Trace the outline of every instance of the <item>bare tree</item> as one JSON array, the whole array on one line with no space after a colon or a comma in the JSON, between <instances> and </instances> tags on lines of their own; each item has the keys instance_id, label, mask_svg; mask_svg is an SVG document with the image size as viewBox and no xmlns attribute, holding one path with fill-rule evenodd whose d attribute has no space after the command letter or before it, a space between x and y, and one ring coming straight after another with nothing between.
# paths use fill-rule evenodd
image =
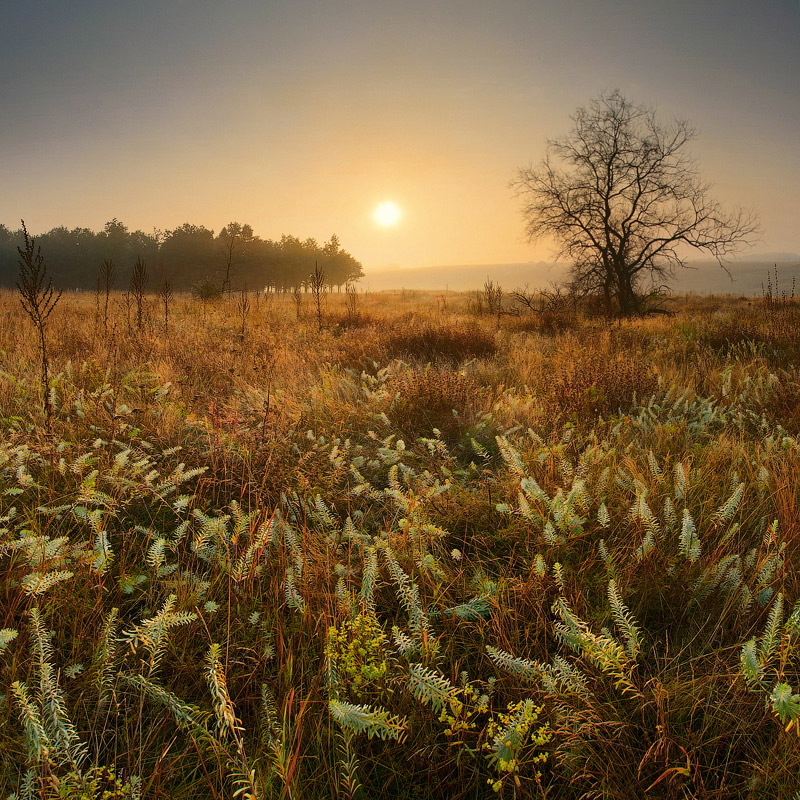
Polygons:
<instances>
[{"instance_id":1,"label":"bare tree","mask_svg":"<svg viewBox=\"0 0 800 800\"><path fill-rule=\"evenodd\" d=\"M625 315L642 311L642 298L647 284L662 283L673 275L676 268L685 266L686 255L692 248L709 252L724 269L724 259L743 245L750 243L760 230L756 216L740 208L726 213L709 195L709 186L700 179L696 163L686 152L686 144L695 137L695 130L683 119L662 125L651 106L630 104L618 91L602 95L575 113L573 130L565 136L548 142L547 158L537 167L520 168L511 184L523 201L523 214L529 241L550 235L561 245L557 255L571 260L573 286L578 292L601 294L609 312L614 309Z\"/></svg>"},{"instance_id":2,"label":"bare tree","mask_svg":"<svg viewBox=\"0 0 800 800\"><path fill-rule=\"evenodd\" d=\"M111 289L113 284L115 268L112 260L108 259L103 261L98 276L98 288L103 287L105 292L104 315L103 314L104 330L104 334L107 338L108 332L108 315L110 295Z\"/></svg>"},{"instance_id":3,"label":"bare tree","mask_svg":"<svg viewBox=\"0 0 800 800\"><path fill-rule=\"evenodd\" d=\"M299 321L301 317L302 295L299 286L295 286L292 293L292 298L294 302L296 310L296 317Z\"/></svg>"},{"instance_id":4,"label":"bare tree","mask_svg":"<svg viewBox=\"0 0 800 800\"><path fill-rule=\"evenodd\" d=\"M129 291L136 305L137 313L137 331L141 333L144 326L144 301L149 279L146 265L138 255L135 263L134 263L131 275Z\"/></svg>"},{"instance_id":5,"label":"bare tree","mask_svg":"<svg viewBox=\"0 0 800 800\"><path fill-rule=\"evenodd\" d=\"M325 273L315 261L315 268L309 279L312 292L315 301L318 324L318 329L322 331L322 300L326 287L326 278Z\"/></svg>"},{"instance_id":6,"label":"bare tree","mask_svg":"<svg viewBox=\"0 0 800 800\"><path fill-rule=\"evenodd\" d=\"M240 337L243 344L246 336L246 326L251 306L246 285L240 292L237 301L237 310L240 320Z\"/></svg>"},{"instance_id":7,"label":"bare tree","mask_svg":"<svg viewBox=\"0 0 800 800\"><path fill-rule=\"evenodd\" d=\"M52 411L49 394L49 362L46 344L45 332L46 322L61 297L61 291L56 292L53 288L40 248L36 247L34 239L29 237L24 221L21 221L24 239L24 249L17 248L20 257L18 281L16 285L20 302L24 311L36 327L39 337L41 374L43 397L43 407L46 415L48 431L51 427Z\"/></svg>"},{"instance_id":8,"label":"bare tree","mask_svg":"<svg viewBox=\"0 0 800 800\"><path fill-rule=\"evenodd\" d=\"M358 304L358 294L356 286L351 282L347 282L345 286L346 300L346 305L345 303L347 321L349 325L355 325L359 319Z\"/></svg>"},{"instance_id":9,"label":"bare tree","mask_svg":"<svg viewBox=\"0 0 800 800\"><path fill-rule=\"evenodd\" d=\"M159 298L163 306L164 314L164 327L165 335L168 339L169 332L168 331L169 305L173 297L173 290L171 282L167 276L165 276L163 282L159 288L158 293Z\"/></svg>"},{"instance_id":10,"label":"bare tree","mask_svg":"<svg viewBox=\"0 0 800 800\"><path fill-rule=\"evenodd\" d=\"M487 277L484 286L483 294L489 310L490 315L496 314L499 318L502 311L502 304L503 290L500 284L493 281Z\"/></svg>"}]
</instances>

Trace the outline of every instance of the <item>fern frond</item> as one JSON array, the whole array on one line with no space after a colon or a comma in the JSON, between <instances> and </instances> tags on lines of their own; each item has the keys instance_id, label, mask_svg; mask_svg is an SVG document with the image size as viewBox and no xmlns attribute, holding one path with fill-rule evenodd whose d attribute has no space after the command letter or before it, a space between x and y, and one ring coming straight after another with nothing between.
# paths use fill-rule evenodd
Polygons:
<instances>
[{"instance_id":1,"label":"fern frond","mask_svg":"<svg viewBox=\"0 0 800 800\"><path fill-rule=\"evenodd\" d=\"M565 585L564 572L563 568L560 562L555 562L553 565L553 576L555 580L558 585L560 591L563 593L566 589Z\"/></svg>"},{"instance_id":2,"label":"fern frond","mask_svg":"<svg viewBox=\"0 0 800 800\"><path fill-rule=\"evenodd\" d=\"M759 685L763 679L764 675L764 670L758 655L756 639L752 639L743 646L740 656L740 671L745 678L748 684L752 687Z\"/></svg>"},{"instance_id":3,"label":"fern frond","mask_svg":"<svg viewBox=\"0 0 800 800\"><path fill-rule=\"evenodd\" d=\"M351 730L357 733L364 733L370 738L377 737L383 740L390 739L400 742L404 740L407 734L407 721L405 717L394 716L384 709L380 708L374 708L368 705L356 705L331 698L329 702L329 710L334 719L340 727Z\"/></svg>"},{"instance_id":4,"label":"fern frond","mask_svg":"<svg viewBox=\"0 0 800 800\"><path fill-rule=\"evenodd\" d=\"M281 728L278 724L278 719L274 694L265 682L261 687L261 701L262 713L259 718L261 744L264 749L268 750L274 745L280 743L282 733Z\"/></svg>"},{"instance_id":5,"label":"fern frond","mask_svg":"<svg viewBox=\"0 0 800 800\"><path fill-rule=\"evenodd\" d=\"M687 480L686 469L683 463L680 462L675 465L673 470L674 478L674 498L676 502L686 499L687 489Z\"/></svg>"},{"instance_id":6,"label":"fern frond","mask_svg":"<svg viewBox=\"0 0 800 800\"><path fill-rule=\"evenodd\" d=\"M191 623L197 619L197 614L193 612L175 612L176 596L171 594L165 601L160 611L153 617L143 621L131 631L126 634L126 639L134 644L141 642L149 654L149 676L157 670L169 644L170 636L173 629Z\"/></svg>"},{"instance_id":7,"label":"fern frond","mask_svg":"<svg viewBox=\"0 0 800 800\"><path fill-rule=\"evenodd\" d=\"M284 586L284 592L286 601L288 606L302 614L305 610L305 602L302 596L296 588L294 582L294 570L290 565L286 571Z\"/></svg>"},{"instance_id":8,"label":"fern frond","mask_svg":"<svg viewBox=\"0 0 800 800\"><path fill-rule=\"evenodd\" d=\"M375 611L374 592L378 571L378 564L377 551L374 546L369 546L365 550L364 564L361 589L359 596L359 601L363 609L370 615L374 615Z\"/></svg>"},{"instance_id":9,"label":"fern frond","mask_svg":"<svg viewBox=\"0 0 800 800\"><path fill-rule=\"evenodd\" d=\"M393 551L387 542L383 546L385 558L396 588L398 598L408 614L409 620L409 626L413 635L419 638L429 635L429 622L421 603L418 587L399 565Z\"/></svg>"},{"instance_id":10,"label":"fern frond","mask_svg":"<svg viewBox=\"0 0 800 800\"><path fill-rule=\"evenodd\" d=\"M768 489L769 485L770 474L768 469L762 465L758 472L757 483L759 499L763 499Z\"/></svg>"},{"instance_id":11,"label":"fern frond","mask_svg":"<svg viewBox=\"0 0 800 800\"><path fill-rule=\"evenodd\" d=\"M678 550L679 554L685 556L690 562L694 563L700 557L701 547L699 539L696 531L696 527L688 508L684 508Z\"/></svg>"},{"instance_id":12,"label":"fern frond","mask_svg":"<svg viewBox=\"0 0 800 800\"><path fill-rule=\"evenodd\" d=\"M780 683L775 685L770 696L773 712L779 717L781 724L786 725L786 731L788 731L793 727L800 729L800 695L793 693L790 685L786 683Z\"/></svg>"},{"instance_id":13,"label":"fern frond","mask_svg":"<svg viewBox=\"0 0 800 800\"><path fill-rule=\"evenodd\" d=\"M111 609L104 622L100 632L99 643L95 650L92 667L94 675L94 685L98 694L98 703L102 703L105 699L111 685L113 672L113 661L118 648L117 642L119 610L115 607Z\"/></svg>"},{"instance_id":14,"label":"fern frond","mask_svg":"<svg viewBox=\"0 0 800 800\"><path fill-rule=\"evenodd\" d=\"M443 610L442 615L446 617L450 616L454 616L464 620L472 621L488 617L491 611L492 606L486 597L480 596L473 598L466 602Z\"/></svg>"},{"instance_id":15,"label":"fern frond","mask_svg":"<svg viewBox=\"0 0 800 800\"><path fill-rule=\"evenodd\" d=\"M631 665L631 659L624 647L608 635L598 635L591 632L585 622L578 617L563 598L559 596L553 606L553 611L561 617L562 622L554 625L555 633L565 644L585 658L603 672L614 679L616 687L621 688L623 692L639 694L628 673Z\"/></svg>"},{"instance_id":16,"label":"fern frond","mask_svg":"<svg viewBox=\"0 0 800 800\"><path fill-rule=\"evenodd\" d=\"M614 618L625 639L628 655L633 659L637 658L641 650L641 631L630 611L622 601L615 580L610 580L608 586L608 596Z\"/></svg>"},{"instance_id":17,"label":"fern frond","mask_svg":"<svg viewBox=\"0 0 800 800\"><path fill-rule=\"evenodd\" d=\"M790 636L800 633L800 599L793 608L784 626L784 628Z\"/></svg>"},{"instance_id":18,"label":"fern frond","mask_svg":"<svg viewBox=\"0 0 800 800\"><path fill-rule=\"evenodd\" d=\"M420 664L413 664L409 670L409 687L413 696L423 704L430 703L434 710L438 711L447 706L455 699L458 690L442 675Z\"/></svg>"},{"instance_id":19,"label":"fern frond","mask_svg":"<svg viewBox=\"0 0 800 800\"><path fill-rule=\"evenodd\" d=\"M743 499L745 484L741 481L731 495L715 513L712 518L712 521L717 524L723 524L729 522L738 509Z\"/></svg>"},{"instance_id":20,"label":"fern frond","mask_svg":"<svg viewBox=\"0 0 800 800\"><path fill-rule=\"evenodd\" d=\"M339 766L339 791L344 800L355 800L362 787L358 775L358 760L356 752L352 745L353 732L347 729L340 730L339 741L340 758L338 762Z\"/></svg>"},{"instance_id":21,"label":"fern frond","mask_svg":"<svg viewBox=\"0 0 800 800\"><path fill-rule=\"evenodd\" d=\"M586 677L583 672L559 655L555 655L552 660L551 670L553 675L558 681L563 686L573 693L588 701L592 697Z\"/></svg>"},{"instance_id":22,"label":"fern frond","mask_svg":"<svg viewBox=\"0 0 800 800\"><path fill-rule=\"evenodd\" d=\"M224 667L219 659L220 647L218 643L212 643L206 657L206 676L210 691L212 695L218 732L221 733L226 730L234 737L241 728L241 725L235 714L234 708L229 695Z\"/></svg>"},{"instance_id":23,"label":"fern frond","mask_svg":"<svg viewBox=\"0 0 800 800\"><path fill-rule=\"evenodd\" d=\"M539 578L543 578L547 573L547 566L543 556L538 552L534 560L534 570Z\"/></svg>"},{"instance_id":24,"label":"fern frond","mask_svg":"<svg viewBox=\"0 0 800 800\"><path fill-rule=\"evenodd\" d=\"M271 527L269 523L265 523L259 527L258 532L253 538L245 551L236 562L233 568L231 575L235 582L240 583L247 579L252 578L254 573L253 566L260 558L267 545L271 531Z\"/></svg>"},{"instance_id":25,"label":"fern frond","mask_svg":"<svg viewBox=\"0 0 800 800\"><path fill-rule=\"evenodd\" d=\"M337 531L338 526L332 514L320 495L318 493L315 498L314 509L314 516L330 534Z\"/></svg>"},{"instance_id":26,"label":"fern frond","mask_svg":"<svg viewBox=\"0 0 800 800\"><path fill-rule=\"evenodd\" d=\"M527 471L523 462L519 454L512 446L504 436L497 436L496 440L502 457L510 471L520 478L526 477Z\"/></svg>"},{"instance_id":27,"label":"fern frond","mask_svg":"<svg viewBox=\"0 0 800 800\"><path fill-rule=\"evenodd\" d=\"M663 518L665 530L669 532L674 531L677 525L677 517L672 499L669 496L664 499L663 514Z\"/></svg>"},{"instance_id":28,"label":"fern frond","mask_svg":"<svg viewBox=\"0 0 800 800\"><path fill-rule=\"evenodd\" d=\"M527 660L516 656L499 648L487 645L486 648L487 653L494 664L504 670L510 673L531 681L538 679L546 669L540 662Z\"/></svg>"},{"instance_id":29,"label":"fern frond","mask_svg":"<svg viewBox=\"0 0 800 800\"><path fill-rule=\"evenodd\" d=\"M53 656L51 641L51 632L46 628L38 608L34 607L30 612L34 636L34 647L37 657L37 668L39 680L39 688L38 699L42 707L41 719L53 752L56 757L73 764L80 764L86 758L86 751L80 740L76 729L67 712L65 697L58 683L57 674L52 662Z\"/></svg>"},{"instance_id":30,"label":"fern frond","mask_svg":"<svg viewBox=\"0 0 800 800\"><path fill-rule=\"evenodd\" d=\"M96 534L94 545L94 557L92 563L92 568L98 575L105 575L113 563L114 555L109 539L108 534L106 530L99 530Z\"/></svg>"},{"instance_id":31,"label":"fern frond","mask_svg":"<svg viewBox=\"0 0 800 800\"><path fill-rule=\"evenodd\" d=\"M399 653L404 657L408 657L418 650L418 642L410 637L399 629L397 626L392 626L392 638Z\"/></svg>"},{"instance_id":32,"label":"fern frond","mask_svg":"<svg viewBox=\"0 0 800 800\"><path fill-rule=\"evenodd\" d=\"M19 681L11 683L11 689L24 730L28 762L37 764L43 763L48 759L51 748L51 744L45 730L40 711L36 707L29 696L25 685Z\"/></svg>"},{"instance_id":33,"label":"fern frond","mask_svg":"<svg viewBox=\"0 0 800 800\"><path fill-rule=\"evenodd\" d=\"M648 454L648 463L652 477L656 480L660 481L662 478L662 471L658 464L657 460L651 448Z\"/></svg>"},{"instance_id":34,"label":"fern frond","mask_svg":"<svg viewBox=\"0 0 800 800\"><path fill-rule=\"evenodd\" d=\"M46 573L38 572L33 572L29 573L23 578L21 582L23 590L30 596L37 597L43 594L54 586L73 577L74 573L70 571L51 571Z\"/></svg>"},{"instance_id":35,"label":"fern frond","mask_svg":"<svg viewBox=\"0 0 800 800\"><path fill-rule=\"evenodd\" d=\"M771 659L777 649L781 638L780 631L783 620L783 594L779 592L776 597L770 610L764 632L759 643L758 652L759 661L763 666Z\"/></svg>"}]
</instances>

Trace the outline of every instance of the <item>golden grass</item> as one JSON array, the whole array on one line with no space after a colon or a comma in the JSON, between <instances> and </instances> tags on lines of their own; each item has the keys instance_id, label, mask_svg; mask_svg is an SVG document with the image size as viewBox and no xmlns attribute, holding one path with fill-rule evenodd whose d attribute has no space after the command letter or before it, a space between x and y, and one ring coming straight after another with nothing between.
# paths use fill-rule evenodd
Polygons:
<instances>
[{"instance_id":1,"label":"golden grass","mask_svg":"<svg viewBox=\"0 0 800 800\"><path fill-rule=\"evenodd\" d=\"M505 797L792 797L800 788L792 698L800 689L800 656L790 613L800 597L798 535L797 308L741 298L679 298L671 316L609 322L576 312L568 321L479 314L469 294L404 292L358 295L355 317L345 294L326 295L321 331L308 294L297 310L291 296L253 296L243 329L234 300L207 304L179 295L171 306L169 331L152 297L141 333L115 294L107 329L91 294L64 294L47 327L54 415L52 433L45 433L36 336L12 292L0 292L0 627L17 633L0 648L0 789L8 795L29 780L34 796L80 798L131 797L137 775L142 798L228 797L238 788L264 798L452 798ZM541 711L508 746L492 734L529 701ZM752 639L763 677L755 682L740 659ZM335 718L330 703L371 703L360 722L352 709ZM331 625L338 634L338 679L325 652ZM164 647L156 652L149 623L162 610ZM38 713L49 745L38 751L31 730ZM774 688L790 686L788 706L773 703ZM37 645L37 613L53 636ZM60 711L46 712L48 697L61 698ZM768 633L781 596L780 624ZM182 483L181 469L201 471Z\"/></svg>"}]
</instances>

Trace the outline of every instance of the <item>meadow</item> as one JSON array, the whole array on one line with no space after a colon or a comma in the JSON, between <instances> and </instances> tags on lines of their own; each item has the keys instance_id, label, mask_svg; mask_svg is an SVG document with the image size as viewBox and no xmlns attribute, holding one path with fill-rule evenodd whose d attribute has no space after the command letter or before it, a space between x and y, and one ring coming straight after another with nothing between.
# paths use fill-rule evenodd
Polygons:
<instances>
[{"instance_id":1,"label":"meadow","mask_svg":"<svg viewBox=\"0 0 800 800\"><path fill-rule=\"evenodd\" d=\"M325 294L318 310L311 295L237 294L207 303L188 295L144 297L139 310L121 295L63 294L45 327L50 389L42 387L40 340L13 291L0 294L0 788L3 798L349 798L800 798L800 524L797 519L800 454L800 308L791 297L674 297L666 315L612 321L565 303L511 314L504 295L407 292Z\"/></svg>"}]
</instances>

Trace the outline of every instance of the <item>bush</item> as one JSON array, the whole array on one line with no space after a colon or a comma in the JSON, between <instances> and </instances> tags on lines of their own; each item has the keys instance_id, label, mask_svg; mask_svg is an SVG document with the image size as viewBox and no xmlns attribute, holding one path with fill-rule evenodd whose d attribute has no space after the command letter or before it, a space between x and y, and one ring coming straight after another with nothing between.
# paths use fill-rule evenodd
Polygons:
<instances>
[{"instance_id":1,"label":"bush","mask_svg":"<svg viewBox=\"0 0 800 800\"><path fill-rule=\"evenodd\" d=\"M470 378L458 372L450 370L440 371L428 370L423 372L411 370L389 386L390 392L396 393L392 408L392 416L401 430L409 437L431 436L434 427L440 430L443 440L452 442L465 432L470 425L471 413L485 404L480 402L480 387Z\"/></svg>"},{"instance_id":2,"label":"bush","mask_svg":"<svg viewBox=\"0 0 800 800\"><path fill-rule=\"evenodd\" d=\"M556 413L561 412L588 419L628 411L637 403L641 403L656 390L658 383L657 377L652 367L628 356L602 359L595 353L594 358L586 357L557 368L556 376L547 390L546 404Z\"/></svg>"},{"instance_id":3,"label":"bush","mask_svg":"<svg viewBox=\"0 0 800 800\"><path fill-rule=\"evenodd\" d=\"M389 358L412 358L430 362L439 361L455 365L468 359L492 356L496 352L497 346L493 336L479 327L465 326L446 326L429 324L423 327L391 331L384 339L384 346Z\"/></svg>"},{"instance_id":4,"label":"bush","mask_svg":"<svg viewBox=\"0 0 800 800\"><path fill-rule=\"evenodd\" d=\"M222 289L218 281L207 275L197 283L192 286L192 293L194 297L204 302L219 300L222 296Z\"/></svg>"}]
</instances>

